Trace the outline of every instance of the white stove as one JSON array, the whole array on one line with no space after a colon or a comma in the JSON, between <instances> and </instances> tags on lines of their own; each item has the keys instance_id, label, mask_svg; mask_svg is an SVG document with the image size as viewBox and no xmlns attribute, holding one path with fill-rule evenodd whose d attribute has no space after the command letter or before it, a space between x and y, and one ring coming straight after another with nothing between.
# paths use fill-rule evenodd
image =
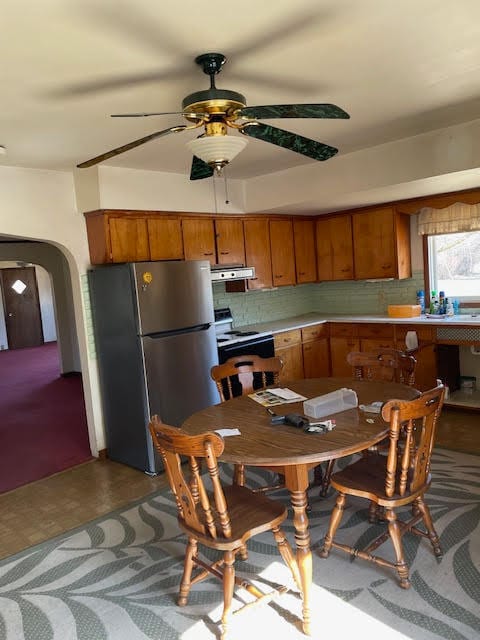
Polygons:
<instances>
[{"instance_id":1,"label":"white stove","mask_svg":"<svg viewBox=\"0 0 480 640\"><path fill-rule=\"evenodd\" d=\"M245 331L233 329L233 318L229 307L215 310L215 323L216 337L219 357L219 361L224 363L226 359L234 356L247 354L252 355L259 355L263 357L269 357L274 355L274 350L273 337L271 333L261 333L257 331Z\"/></svg>"},{"instance_id":2,"label":"white stove","mask_svg":"<svg viewBox=\"0 0 480 640\"><path fill-rule=\"evenodd\" d=\"M245 331L233 329L233 318L229 308L215 309L215 323L217 344L229 342L229 343L241 341L255 335L259 335L259 331Z\"/></svg>"}]
</instances>

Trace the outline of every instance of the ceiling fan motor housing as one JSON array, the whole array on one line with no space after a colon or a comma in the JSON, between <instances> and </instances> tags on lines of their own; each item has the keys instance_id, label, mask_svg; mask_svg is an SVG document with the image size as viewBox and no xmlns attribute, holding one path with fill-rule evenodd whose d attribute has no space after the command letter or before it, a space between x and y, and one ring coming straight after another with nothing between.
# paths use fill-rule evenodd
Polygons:
<instances>
[{"instance_id":1,"label":"ceiling fan motor housing","mask_svg":"<svg viewBox=\"0 0 480 640\"><path fill-rule=\"evenodd\" d=\"M246 98L241 94L233 91L214 88L193 93L184 98L182 102L182 110L186 119L197 122L199 119L197 114L204 113L209 115L220 114L231 116L236 111L246 106Z\"/></svg>"}]
</instances>

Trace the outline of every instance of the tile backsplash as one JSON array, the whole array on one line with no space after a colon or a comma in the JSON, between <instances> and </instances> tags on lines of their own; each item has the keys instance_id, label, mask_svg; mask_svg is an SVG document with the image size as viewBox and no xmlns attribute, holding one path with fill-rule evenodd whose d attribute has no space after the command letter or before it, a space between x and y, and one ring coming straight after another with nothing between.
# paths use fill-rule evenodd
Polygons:
<instances>
[{"instance_id":1,"label":"tile backsplash","mask_svg":"<svg viewBox=\"0 0 480 640\"><path fill-rule=\"evenodd\" d=\"M423 271L413 272L412 278L401 280L326 282L233 294L225 292L225 283L217 283L213 285L214 307L218 308L227 306L231 308L235 324L239 326L272 320L276 320L315 311L320 313L337 314L385 314L389 304L416 304L416 291L424 288Z\"/></svg>"}]
</instances>

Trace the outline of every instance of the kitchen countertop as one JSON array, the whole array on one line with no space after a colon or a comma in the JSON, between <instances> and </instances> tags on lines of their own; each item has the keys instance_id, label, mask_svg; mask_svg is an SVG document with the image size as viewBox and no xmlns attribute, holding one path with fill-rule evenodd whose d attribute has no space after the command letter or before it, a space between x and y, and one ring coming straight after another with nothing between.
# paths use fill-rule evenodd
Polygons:
<instances>
[{"instance_id":1,"label":"kitchen countertop","mask_svg":"<svg viewBox=\"0 0 480 640\"><path fill-rule=\"evenodd\" d=\"M424 315L406 318L394 318L385 314L381 315L342 315L324 314L315 312L311 312L306 314L291 317L279 320L274 320L266 322L240 326L235 325L235 328L244 331L256 331L261 334L276 333L289 330L298 329L320 323L328 322L333 323L380 323L403 324L412 324L442 326L452 325L476 327L480 326L480 315L460 314L453 316L446 316L443 318L429 318Z\"/></svg>"}]
</instances>

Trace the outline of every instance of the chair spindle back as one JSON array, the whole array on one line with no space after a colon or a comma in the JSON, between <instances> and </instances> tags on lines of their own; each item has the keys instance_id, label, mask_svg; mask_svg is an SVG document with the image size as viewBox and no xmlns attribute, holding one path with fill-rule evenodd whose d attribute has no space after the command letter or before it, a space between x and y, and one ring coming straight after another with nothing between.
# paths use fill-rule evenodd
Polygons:
<instances>
[{"instance_id":1,"label":"chair spindle back","mask_svg":"<svg viewBox=\"0 0 480 640\"><path fill-rule=\"evenodd\" d=\"M276 357L264 358L254 355L241 355L228 359L225 363L212 367L211 372L211 377L215 382L222 402L231 398L236 395L244 395L252 393L257 389L265 387L270 384L278 385L279 381L279 375L283 365L282 359Z\"/></svg>"},{"instance_id":2,"label":"chair spindle back","mask_svg":"<svg viewBox=\"0 0 480 640\"><path fill-rule=\"evenodd\" d=\"M212 431L194 436L187 435L180 429L162 423L156 415L151 417L149 428L155 448L162 457L171 489L175 497L179 518L191 529L214 539L231 537L231 528L227 505L220 479L217 458L223 452L224 444L222 437ZM208 492L201 474L201 463L204 459L207 468L212 490ZM181 456L187 456L189 465L182 465ZM184 468L189 468L189 478L185 478Z\"/></svg>"},{"instance_id":3,"label":"chair spindle back","mask_svg":"<svg viewBox=\"0 0 480 640\"><path fill-rule=\"evenodd\" d=\"M413 386L415 382L415 375L416 359L402 351L394 349L380 349L361 353L357 351L347 354L347 361L353 368L354 377L357 379L378 380L403 383Z\"/></svg>"},{"instance_id":4,"label":"chair spindle back","mask_svg":"<svg viewBox=\"0 0 480 640\"><path fill-rule=\"evenodd\" d=\"M430 462L437 422L443 405L445 389L442 384L424 393L415 400L405 401L393 399L386 403L382 409L382 416L384 420L390 423L389 444L385 485L385 493L390 498L395 494L403 496L408 492L412 492L429 483L430 467Z\"/></svg>"}]
</instances>

